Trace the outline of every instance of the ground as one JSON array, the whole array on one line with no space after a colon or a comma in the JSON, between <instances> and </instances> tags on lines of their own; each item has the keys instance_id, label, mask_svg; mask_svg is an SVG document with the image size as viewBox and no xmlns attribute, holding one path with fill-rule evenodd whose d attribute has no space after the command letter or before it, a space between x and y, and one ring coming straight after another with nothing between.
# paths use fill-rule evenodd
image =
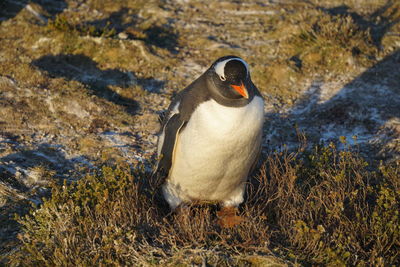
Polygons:
<instances>
[{"instance_id":1,"label":"ground","mask_svg":"<svg viewBox=\"0 0 400 267\"><path fill-rule=\"evenodd\" d=\"M266 114L263 149L264 156L299 146L299 133L306 136L308 149L317 144L354 145L369 162L399 163L400 157L400 11L400 3L388 0L355 1L351 0L317 1L207 1L164 1L32 0L1 0L0 6L0 253L8 256L18 245L17 235L21 230L13 214L25 214L32 203L40 206L43 197L49 195L48 185L55 181L75 181L103 165L144 164L145 171L150 171L155 158L159 114L167 108L174 94L188 85L205 70L218 57L231 54L240 56L250 64L253 81L264 96Z\"/></svg>"}]
</instances>

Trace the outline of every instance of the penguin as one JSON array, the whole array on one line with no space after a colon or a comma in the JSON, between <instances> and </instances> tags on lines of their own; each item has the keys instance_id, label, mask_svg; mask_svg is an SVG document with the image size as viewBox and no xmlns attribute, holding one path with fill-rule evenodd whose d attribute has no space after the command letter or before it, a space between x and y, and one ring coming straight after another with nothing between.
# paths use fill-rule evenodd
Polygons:
<instances>
[{"instance_id":1,"label":"penguin","mask_svg":"<svg viewBox=\"0 0 400 267\"><path fill-rule=\"evenodd\" d=\"M235 56L225 56L218 59L199 77L174 97L162 120L160 133L158 138L157 151L158 161L155 168L155 172L164 172L165 178L161 186L162 193L172 211L182 204L195 201L216 202L220 203L222 207L219 214L225 218L231 217L235 224L241 221L240 217L236 216L237 208L244 200L245 185L249 174L255 166L261 151L262 133L264 118L264 100L257 88L251 80L249 66L242 58Z\"/></svg>"}]
</instances>

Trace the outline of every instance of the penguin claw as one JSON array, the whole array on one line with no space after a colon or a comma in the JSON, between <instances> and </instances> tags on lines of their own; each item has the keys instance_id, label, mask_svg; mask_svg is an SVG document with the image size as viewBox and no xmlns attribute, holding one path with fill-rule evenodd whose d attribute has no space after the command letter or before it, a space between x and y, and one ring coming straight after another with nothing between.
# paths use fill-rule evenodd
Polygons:
<instances>
[{"instance_id":1,"label":"penguin claw","mask_svg":"<svg viewBox=\"0 0 400 267\"><path fill-rule=\"evenodd\" d=\"M236 215L237 211L237 208L233 207L224 207L219 211L217 213L218 220L217 223L223 228L232 228L238 225L244 221L244 218L240 216Z\"/></svg>"}]
</instances>

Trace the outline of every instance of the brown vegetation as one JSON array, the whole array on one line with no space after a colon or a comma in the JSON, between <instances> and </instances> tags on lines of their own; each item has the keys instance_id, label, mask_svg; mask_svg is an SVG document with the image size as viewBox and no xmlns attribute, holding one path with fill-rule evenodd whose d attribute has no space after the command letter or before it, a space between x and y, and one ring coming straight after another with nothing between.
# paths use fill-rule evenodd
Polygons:
<instances>
[{"instance_id":1,"label":"brown vegetation","mask_svg":"<svg viewBox=\"0 0 400 267\"><path fill-rule=\"evenodd\" d=\"M151 184L148 175L138 166L134 170L124 167L113 168L105 167L99 172L70 185L54 185L51 198L39 208L19 220L24 230L20 237L24 246L10 258L13 265L114 265L201 264L203 259L215 265L250 265L249 257L262 259L269 255L269 261L278 264L285 264L275 256L290 262L315 264L376 266L399 265L400 227L399 221L400 199L399 166L382 166L376 171L370 171L367 163L356 154L348 150L339 151L332 145L326 147L316 147L312 152L282 153L273 154L266 159L259 174L254 177L247 187L247 199L241 210L241 216L246 219L235 228L222 228L217 224L216 207L210 204L193 204L177 213L169 214L156 189Z\"/></svg>"}]
</instances>

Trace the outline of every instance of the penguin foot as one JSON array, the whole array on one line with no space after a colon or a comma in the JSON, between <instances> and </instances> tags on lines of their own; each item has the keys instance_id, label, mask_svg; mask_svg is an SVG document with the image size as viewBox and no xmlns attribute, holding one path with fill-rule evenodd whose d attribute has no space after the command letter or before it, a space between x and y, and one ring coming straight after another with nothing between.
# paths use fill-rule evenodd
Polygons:
<instances>
[{"instance_id":1,"label":"penguin foot","mask_svg":"<svg viewBox=\"0 0 400 267\"><path fill-rule=\"evenodd\" d=\"M218 221L217 221L219 225L223 228L232 228L244 221L244 220L245 219L240 216L236 215L238 210L236 207L224 207L219 211L217 213Z\"/></svg>"}]
</instances>

